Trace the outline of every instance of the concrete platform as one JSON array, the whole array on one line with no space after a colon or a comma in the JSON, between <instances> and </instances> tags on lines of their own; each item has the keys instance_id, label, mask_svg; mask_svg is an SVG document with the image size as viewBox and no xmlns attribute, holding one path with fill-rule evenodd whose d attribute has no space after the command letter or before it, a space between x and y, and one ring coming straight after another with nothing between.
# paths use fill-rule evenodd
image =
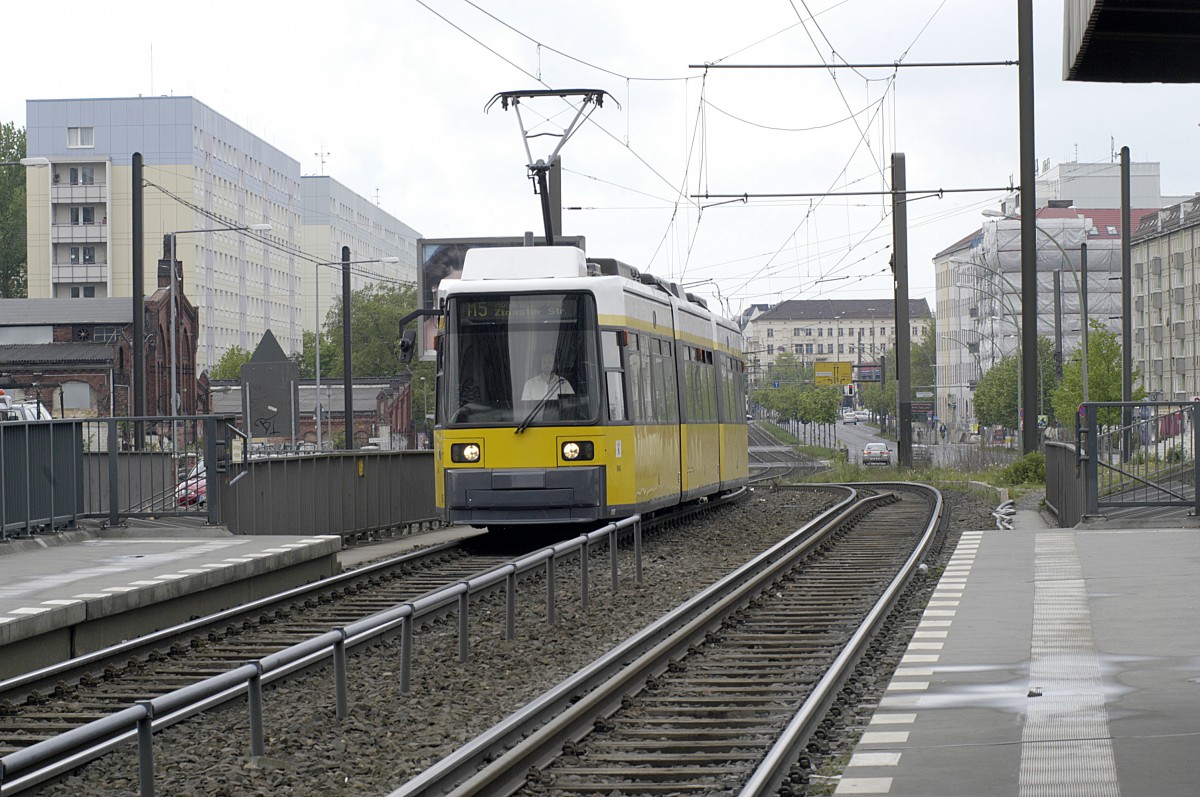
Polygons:
<instances>
[{"instance_id":1,"label":"concrete platform","mask_svg":"<svg viewBox=\"0 0 1200 797\"><path fill-rule=\"evenodd\" d=\"M1036 512L1018 512L1014 531L989 530L964 533L903 660L834 793L904 797L981 797L1042 794L1099 797L1122 795L1189 796L1200 794L1200 669L1200 535L1195 528L1050 528Z\"/></svg>"},{"instance_id":2,"label":"concrete platform","mask_svg":"<svg viewBox=\"0 0 1200 797\"><path fill-rule=\"evenodd\" d=\"M78 530L0 543L0 679L101 649L117 642L332 575L340 570L337 555L342 545L340 536L235 536L220 528L151 521L126 528Z\"/></svg>"}]
</instances>

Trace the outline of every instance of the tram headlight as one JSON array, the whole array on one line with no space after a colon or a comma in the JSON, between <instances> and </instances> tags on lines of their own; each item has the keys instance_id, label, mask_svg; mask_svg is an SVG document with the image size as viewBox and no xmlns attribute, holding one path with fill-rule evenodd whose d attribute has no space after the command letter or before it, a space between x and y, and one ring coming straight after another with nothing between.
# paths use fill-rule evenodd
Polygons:
<instances>
[{"instance_id":1,"label":"tram headlight","mask_svg":"<svg viewBox=\"0 0 1200 797\"><path fill-rule=\"evenodd\" d=\"M481 457L481 448L479 444L475 443L459 443L451 445L451 461L457 463L475 463L479 461Z\"/></svg>"},{"instance_id":2,"label":"tram headlight","mask_svg":"<svg viewBox=\"0 0 1200 797\"><path fill-rule=\"evenodd\" d=\"M594 444L589 441L568 441L561 444L561 455L563 460L568 461L588 461L594 459Z\"/></svg>"}]
</instances>

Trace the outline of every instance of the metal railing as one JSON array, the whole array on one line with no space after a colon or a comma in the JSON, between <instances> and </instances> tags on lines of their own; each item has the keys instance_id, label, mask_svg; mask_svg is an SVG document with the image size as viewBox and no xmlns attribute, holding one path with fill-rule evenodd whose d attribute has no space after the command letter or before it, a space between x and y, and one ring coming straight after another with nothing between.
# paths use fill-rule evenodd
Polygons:
<instances>
[{"instance_id":1,"label":"metal railing","mask_svg":"<svg viewBox=\"0 0 1200 797\"><path fill-rule=\"evenodd\" d=\"M235 426L236 416L151 417L13 422L0 423L0 539L58 530L75 524L81 518L102 518L114 526L131 517L194 517L212 525L226 525L234 534L337 534L351 538L438 521L431 450L314 452L290 451L285 455L245 445L235 454L235 438L246 438Z\"/></svg>"},{"instance_id":2,"label":"metal railing","mask_svg":"<svg viewBox=\"0 0 1200 797\"><path fill-rule=\"evenodd\" d=\"M1200 494L1196 489L1200 468L1200 440L1195 433L1196 415L1200 402L1089 402L1081 405L1076 430L1076 457L1085 475L1085 514L1098 516L1105 510L1139 507L1187 507L1195 514L1200 514Z\"/></svg>"},{"instance_id":3,"label":"metal railing","mask_svg":"<svg viewBox=\"0 0 1200 797\"><path fill-rule=\"evenodd\" d=\"M1079 523L1083 516L1085 508L1085 484L1083 471L1077 460L1075 446L1066 443L1046 441L1044 447L1046 462L1046 486L1045 501L1048 508L1057 518L1059 527L1064 528L1073 527Z\"/></svg>"},{"instance_id":4,"label":"metal railing","mask_svg":"<svg viewBox=\"0 0 1200 797\"><path fill-rule=\"evenodd\" d=\"M37 532L59 529L73 524L84 512L81 443L77 423L69 421L15 421L0 423L0 541L12 536L30 536Z\"/></svg>"},{"instance_id":5,"label":"metal railing","mask_svg":"<svg viewBox=\"0 0 1200 797\"><path fill-rule=\"evenodd\" d=\"M616 593L620 587L619 544L622 538L632 537L632 577L637 584L643 581L641 517L635 516L531 553L500 567L340 627L205 680L150 699L0 758L0 794L12 793L70 769L122 743L137 740L140 789L141 795L155 795L153 733L192 715L245 694L248 700L250 756L265 754L264 685L293 672L332 659L335 714L340 719L349 714L348 650L398 634L401 642L398 678L402 694L412 690L413 637L422 621L455 611L458 631L458 660L464 664L470 657L470 600L485 593L503 590L505 597L505 639L516 639L517 588L523 578L540 572L545 593L546 623L556 623L556 563L575 556L581 563L579 600L582 610L588 610L592 583L587 564L590 551L605 547L609 555L608 579L610 592Z\"/></svg>"}]
</instances>

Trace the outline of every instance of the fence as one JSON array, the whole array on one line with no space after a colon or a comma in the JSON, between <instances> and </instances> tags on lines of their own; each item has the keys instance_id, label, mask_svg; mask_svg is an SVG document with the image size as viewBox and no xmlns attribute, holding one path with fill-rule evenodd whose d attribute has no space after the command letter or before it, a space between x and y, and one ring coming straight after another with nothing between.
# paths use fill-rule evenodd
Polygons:
<instances>
[{"instance_id":1,"label":"fence","mask_svg":"<svg viewBox=\"0 0 1200 797\"><path fill-rule=\"evenodd\" d=\"M1077 457L1085 473L1085 513L1091 515L1101 514L1103 510L1135 507L1186 507L1200 515L1200 495L1195 488L1200 470L1200 440L1195 433L1197 402L1091 402L1081 405L1077 423L1076 446Z\"/></svg>"},{"instance_id":2,"label":"fence","mask_svg":"<svg viewBox=\"0 0 1200 797\"><path fill-rule=\"evenodd\" d=\"M84 517L106 518L112 526L129 517L194 517L241 534L335 534L354 536L435 521L433 451L356 451L245 457L250 446L242 446L240 462L231 462L234 438L245 436L234 427L235 416L183 416L15 422L0 425L0 538L62 528Z\"/></svg>"},{"instance_id":3,"label":"fence","mask_svg":"<svg viewBox=\"0 0 1200 797\"><path fill-rule=\"evenodd\" d=\"M433 452L428 450L388 451L339 451L323 454L257 459L230 464L230 478L219 486L223 521L234 534L338 534L351 537L435 520Z\"/></svg>"},{"instance_id":4,"label":"fence","mask_svg":"<svg viewBox=\"0 0 1200 797\"><path fill-rule=\"evenodd\" d=\"M1068 528L1077 525L1083 517L1085 505L1085 475L1077 460L1075 446L1048 440L1045 444L1046 474L1046 489L1045 500L1048 508L1057 516L1060 528Z\"/></svg>"},{"instance_id":5,"label":"fence","mask_svg":"<svg viewBox=\"0 0 1200 797\"><path fill-rule=\"evenodd\" d=\"M28 536L37 531L57 529L72 524L84 513L83 490L83 474L81 464L81 440L77 423L69 421L19 421L0 423L0 540L15 534Z\"/></svg>"}]
</instances>

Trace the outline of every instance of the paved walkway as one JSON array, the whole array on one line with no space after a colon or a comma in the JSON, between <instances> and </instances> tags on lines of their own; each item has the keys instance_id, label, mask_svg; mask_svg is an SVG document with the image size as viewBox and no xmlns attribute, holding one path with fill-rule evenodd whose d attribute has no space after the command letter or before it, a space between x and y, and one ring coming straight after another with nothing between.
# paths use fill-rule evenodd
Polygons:
<instances>
[{"instance_id":1,"label":"paved walkway","mask_svg":"<svg viewBox=\"0 0 1200 797\"><path fill-rule=\"evenodd\" d=\"M935 591L904 658L841 779L835 794L885 794L900 797L980 797L1024 795L1196 797L1200 792L1200 592L1200 532L1193 528L1052 528L1036 510L1021 509L1012 531L985 530L964 533Z\"/></svg>"}]
</instances>

